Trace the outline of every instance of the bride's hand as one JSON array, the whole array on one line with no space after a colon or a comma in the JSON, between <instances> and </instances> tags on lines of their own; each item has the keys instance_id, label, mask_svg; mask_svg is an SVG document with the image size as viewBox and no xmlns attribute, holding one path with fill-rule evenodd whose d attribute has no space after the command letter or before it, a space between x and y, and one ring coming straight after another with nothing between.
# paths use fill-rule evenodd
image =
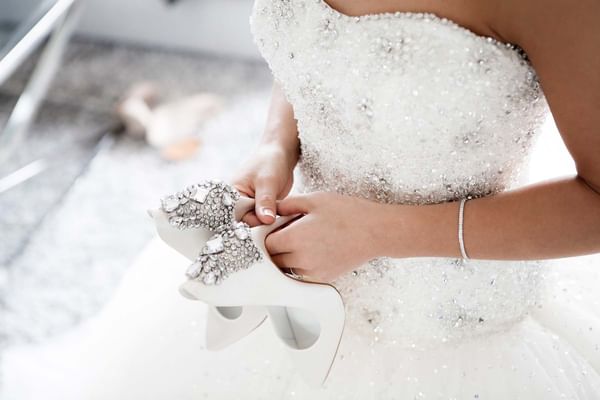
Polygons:
<instances>
[{"instance_id":1,"label":"bride's hand","mask_svg":"<svg viewBox=\"0 0 600 400\"><path fill-rule=\"evenodd\" d=\"M270 224L275 221L276 207L276 200L285 197L291 190L293 183L293 172L295 161L284 149L276 145L263 144L259 146L256 152L246 160L231 181L232 185L243 194L256 199L256 205L254 210L245 214L241 220L252 226L263 224Z\"/></svg>"},{"instance_id":2,"label":"bride's hand","mask_svg":"<svg viewBox=\"0 0 600 400\"><path fill-rule=\"evenodd\" d=\"M281 215L288 215L300 213L304 215L266 237L265 245L275 264L282 268L293 268L295 272L322 282L328 282L369 260L378 256L377 242L378 230L376 215L381 213L381 204L361 198L343 195L333 192L315 192L306 194L292 195L278 202L277 212Z\"/></svg>"}]
</instances>

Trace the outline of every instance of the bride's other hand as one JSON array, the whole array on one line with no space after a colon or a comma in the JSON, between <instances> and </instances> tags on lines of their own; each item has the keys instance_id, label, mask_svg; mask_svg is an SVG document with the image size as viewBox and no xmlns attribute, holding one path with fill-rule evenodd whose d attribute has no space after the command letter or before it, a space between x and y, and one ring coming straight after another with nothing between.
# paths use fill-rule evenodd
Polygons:
<instances>
[{"instance_id":1,"label":"bride's other hand","mask_svg":"<svg viewBox=\"0 0 600 400\"><path fill-rule=\"evenodd\" d=\"M304 275L312 280L323 282L329 282L369 260L378 256L378 219L382 213L381 204L361 198L343 195L333 192L315 192L304 194L292 195L276 203L279 215L290 215L300 213L304 215L266 237L265 245L275 264L282 268L294 267L294 272Z\"/></svg>"},{"instance_id":2,"label":"bride's other hand","mask_svg":"<svg viewBox=\"0 0 600 400\"><path fill-rule=\"evenodd\" d=\"M284 149L276 145L264 144L259 146L256 152L247 160L243 164L232 180L232 185L243 194L256 199L255 209L245 214L241 220L252 226L263 224L270 224L275 221L276 207L276 200L284 198L291 190L293 183L293 177L294 161Z\"/></svg>"}]
</instances>

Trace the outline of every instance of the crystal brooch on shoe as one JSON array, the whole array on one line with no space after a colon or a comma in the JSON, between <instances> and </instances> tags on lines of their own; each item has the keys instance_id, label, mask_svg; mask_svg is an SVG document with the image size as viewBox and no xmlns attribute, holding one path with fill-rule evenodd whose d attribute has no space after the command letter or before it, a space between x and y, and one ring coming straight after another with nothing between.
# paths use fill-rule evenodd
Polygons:
<instances>
[{"instance_id":1,"label":"crystal brooch on shoe","mask_svg":"<svg viewBox=\"0 0 600 400\"><path fill-rule=\"evenodd\" d=\"M211 179L188 187L184 190L165 197L161 201L161 209L167 214L170 225L180 229L203 228L216 232L221 231L229 227L234 219L234 207L236 202L240 197L240 193L232 186L220 180Z\"/></svg>"},{"instance_id":2,"label":"crystal brooch on shoe","mask_svg":"<svg viewBox=\"0 0 600 400\"><path fill-rule=\"evenodd\" d=\"M208 285L213 285L221 283L229 274L241 270L246 269L256 262L262 259L262 254L259 248L253 242L250 233L250 226L244 222L239 221L234 223L226 230L214 235L208 240L193 264L189 266L186 272L188 278L198 280Z\"/></svg>"}]
</instances>

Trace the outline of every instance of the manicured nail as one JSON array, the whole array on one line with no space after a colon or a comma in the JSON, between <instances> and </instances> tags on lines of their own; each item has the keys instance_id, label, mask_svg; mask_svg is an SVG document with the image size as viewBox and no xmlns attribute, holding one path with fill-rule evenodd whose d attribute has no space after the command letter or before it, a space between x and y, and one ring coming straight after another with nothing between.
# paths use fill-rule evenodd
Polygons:
<instances>
[{"instance_id":1,"label":"manicured nail","mask_svg":"<svg viewBox=\"0 0 600 400\"><path fill-rule=\"evenodd\" d=\"M272 216L270 217L275 217L274 212L270 209L266 207L262 207L264 208L261 208L261 212L265 215Z\"/></svg>"}]
</instances>

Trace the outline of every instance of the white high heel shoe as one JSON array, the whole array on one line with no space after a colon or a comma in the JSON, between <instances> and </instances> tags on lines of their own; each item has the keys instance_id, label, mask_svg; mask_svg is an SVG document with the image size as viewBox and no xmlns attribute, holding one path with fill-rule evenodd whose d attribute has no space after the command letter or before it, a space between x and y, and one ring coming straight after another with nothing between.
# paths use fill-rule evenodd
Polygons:
<instances>
[{"instance_id":1,"label":"white high heel shoe","mask_svg":"<svg viewBox=\"0 0 600 400\"><path fill-rule=\"evenodd\" d=\"M149 215L153 218L159 237L171 247L187 258L192 262L197 256L199 251L218 228L232 219L240 220L246 212L254 209L255 199L240 194L232 187L218 180L209 180L196 185L174 195L168 196L161 200L161 209L148 210ZM264 307L256 306L241 307L243 306L223 307L209 306L207 316L206 345L207 349L215 351L226 347L246 336L264 322L267 316L267 311ZM205 206L206 210L201 209L198 204ZM188 218L193 215L200 218ZM215 196L209 195L214 191ZM189 220L193 222L188 225Z\"/></svg>"},{"instance_id":2,"label":"white high heel shoe","mask_svg":"<svg viewBox=\"0 0 600 400\"><path fill-rule=\"evenodd\" d=\"M180 286L180 291L184 296L216 306L266 306L277 335L284 343L301 375L310 385L320 385L325 382L337 353L344 327L345 317L344 305L340 294L332 285L295 279L282 272L272 261L265 247L265 239L268 234L297 216L277 217L273 224L261 225L251 228L243 222L234 223L230 229L212 237L187 272L189 279Z\"/></svg>"}]
</instances>

